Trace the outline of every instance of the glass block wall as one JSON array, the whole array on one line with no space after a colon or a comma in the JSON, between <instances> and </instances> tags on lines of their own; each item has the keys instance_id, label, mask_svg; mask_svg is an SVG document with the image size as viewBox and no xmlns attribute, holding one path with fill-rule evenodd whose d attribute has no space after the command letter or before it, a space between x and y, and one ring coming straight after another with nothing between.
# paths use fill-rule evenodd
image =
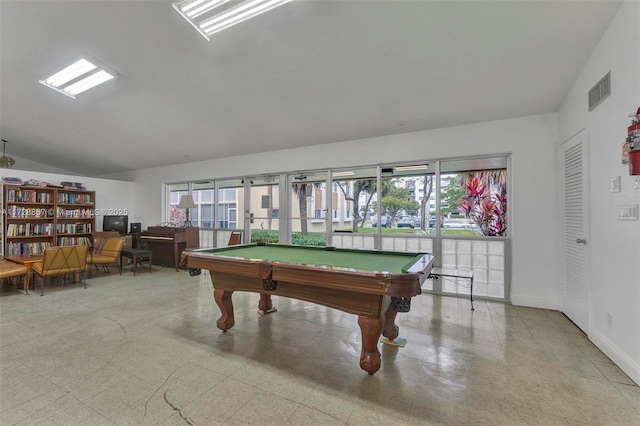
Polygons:
<instances>
[{"instance_id":1,"label":"glass block wall","mask_svg":"<svg viewBox=\"0 0 640 426\"><path fill-rule=\"evenodd\" d=\"M506 278L506 244L507 240L498 240L446 239L442 238L442 268L470 269L474 272L474 296L498 299L507 299ZM442 293L469 294L468 280L464 279L448 278L442 280Z\"/></svg>"},{"instance_id":2,"label":"glass block wall","mask_svg":"<svg viewBox=\"0 0 640 426\"><path fill-rule=\"evenodd\" d=\"M381 249L391 251L400 251L415 252L434 253L434 249L433 238L429 237L413 237L409 238L393 237L389 237L381 236Z\"/></svg>"},{"instance_id":3,"label":"glass block wall","mask_svg":"<svg viewBox=\"0 0 640 426\"><path fill-rule=\"evenodd\" d=\"M363 235L361 234L350 234L332 234L332 246L340 248L360 248L368 250L373 250L375 247L375 240L374 235L370 234Z\"/></svg>"}]
</instances>

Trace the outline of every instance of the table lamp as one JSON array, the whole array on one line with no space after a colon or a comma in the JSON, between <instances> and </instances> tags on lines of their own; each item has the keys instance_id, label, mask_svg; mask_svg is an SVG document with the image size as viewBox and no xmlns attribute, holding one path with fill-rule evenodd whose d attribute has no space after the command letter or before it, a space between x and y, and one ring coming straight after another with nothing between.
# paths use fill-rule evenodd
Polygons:
<instances>
[{"instance_id":1,"label":"table lamp","mask_svg":"<svg viewBox=\"0 0 640 426\"><path fill-rule=\"evenodd\" d=\"M192 195L182 195L179 203L177 207L185 210L186 215L186 219L182 227L192 227L192 225L189 216L189 209L197 207L193 199Z\"/></svg>"}]
</instances>

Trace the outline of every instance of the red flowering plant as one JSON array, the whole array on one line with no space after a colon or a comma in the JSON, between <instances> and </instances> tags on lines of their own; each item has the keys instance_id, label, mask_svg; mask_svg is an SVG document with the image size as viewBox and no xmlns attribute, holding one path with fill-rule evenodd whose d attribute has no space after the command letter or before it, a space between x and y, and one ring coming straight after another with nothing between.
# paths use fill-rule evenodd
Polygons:
<instances>
[{"instance_id":1,"label":"red flowering plant","mask_svg":"<svg viewBox=\"0 0 640 426\"><path fill-rule=\"evenodd\" d=\"M186 216L184 210L179 208L175 205L171 205L170 208L170 223L176 226L180 226L181 225L185 222L186 218Z\"/></svg>"},{"instance_id":2,"label":"red flowering plant","mask_svg":"<svg viewBox=\"0 0 640 426\"><path fill-rule=\"evenodd\" d=\"M504 236L506 233L506 215L507 207L505 173L504 169L495 171L483 172L478 172L466 177L462 186L465 194L458 206L468 219L473 220L478 226L481 234L485 236Z\"/></svg>"}]
</instances>

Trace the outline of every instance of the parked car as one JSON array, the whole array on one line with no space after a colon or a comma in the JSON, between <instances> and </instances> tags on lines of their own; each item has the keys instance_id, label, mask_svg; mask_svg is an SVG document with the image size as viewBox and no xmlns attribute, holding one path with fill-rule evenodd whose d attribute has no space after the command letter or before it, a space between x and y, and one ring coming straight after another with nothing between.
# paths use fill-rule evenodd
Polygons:
<instances>
[{"instance_id":1,"label":"parked car","mask_svg":"<svg viewBox=\"0 0 640 426\"><path fill-rule=\"evenodd\" d=\"M435 228L436 226L436 218L435 216L431 216L429 219L428 226L431 228ZM440 227L443 228L444 226L444 217L440 222Z\"/></svg>"},{"instance_id":2,"label":"parked car","mask_svg":"<svg viewBox=\"0 0 640 426\"><path fill-rule=\"evenodd\" d=\"M381 219L381 227L384 228L391 228L391 219L387 216L382 216ZM375 215L372 220L372 227L377 227L377 218Z\"/></svg>"},{"instance_id":3,"label":"parked car","mask_svg":"<svg viewBox=\"0 0 640 426\"><path fill-rule=\"evenodd\" d=\"M478 226L474 223L468 220L464 219L448 219L448 220L444 222L444 228L453 229L473 229L477 227Z\"/></svg>"},{"instance_id":4,"label":"parked car","mask_svg":"<svg viewBox=\"0 0 640 426\"><path fill-rule=\"evenodd\" d=\"M414 228L415 224L413 220L410 216L402 216L397 222L397 227L400 228Z\"/></svg>"}]
</instances>

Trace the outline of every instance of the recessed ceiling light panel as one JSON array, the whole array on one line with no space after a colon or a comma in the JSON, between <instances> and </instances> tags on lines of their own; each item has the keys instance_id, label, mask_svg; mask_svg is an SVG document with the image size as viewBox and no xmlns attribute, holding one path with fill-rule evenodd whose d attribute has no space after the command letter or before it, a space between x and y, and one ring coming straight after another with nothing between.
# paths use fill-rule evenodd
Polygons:
<instances>
[{"instance_id":1,"label":"recessed ceiling light panel","mask_svg":"<svg viewBox=\"0 0 640 426\"><path fill-rule=\"evenodd\" d=\"M180 0L173 3L173 7L181 15L204 37L208 40L210 40L209 36L244 21L273 9L287 3L292 0L248 0L237 2L233 2L228 6L229 0Z\"/></svg>"},{"instance_id":2,"label":"recessed ceiling light panel","mask_svg":"<svg viewBox=\"0 0 640 426\"><path fill-rule=\"evenodd\" d=\"M90 61L83 58L45 79L39 80L40 83L69 97L75 99L76 95L114 78L117 74L111 70L107 71L105 66L101 65L96 65L94 60Z\"/></svg>"}]
</instances>

